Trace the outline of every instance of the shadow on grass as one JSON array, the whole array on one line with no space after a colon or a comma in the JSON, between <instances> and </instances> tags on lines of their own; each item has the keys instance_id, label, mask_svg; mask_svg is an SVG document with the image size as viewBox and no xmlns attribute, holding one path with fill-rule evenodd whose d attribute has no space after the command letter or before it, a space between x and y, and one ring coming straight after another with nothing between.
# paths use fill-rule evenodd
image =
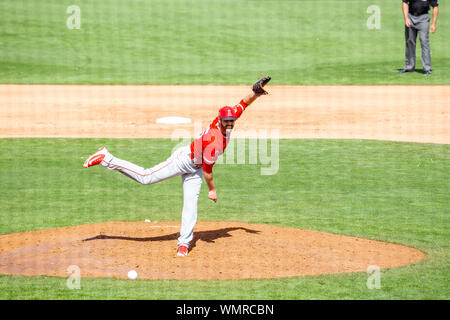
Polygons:
<instances>
[{"instance_id":1,"label":"shadow on grass","mask_svg":"<svg viewBox=\"0 0 450 320\"><path fill-rule=\"evenodd\" d=\"M424 69L416 69L409 71L403 73L415 73L424 74ZM400 72L404 69L397 69L397 73L402 73Z\"/></svg>"}]
</instances>

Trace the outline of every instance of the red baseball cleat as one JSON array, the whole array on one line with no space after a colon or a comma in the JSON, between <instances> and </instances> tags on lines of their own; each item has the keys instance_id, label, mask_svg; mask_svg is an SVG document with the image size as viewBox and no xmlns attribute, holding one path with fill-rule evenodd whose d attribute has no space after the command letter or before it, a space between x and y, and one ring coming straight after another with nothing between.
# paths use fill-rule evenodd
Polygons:
<instances>
[{"instance_id":1,"label":"red baseball cleat","mask_svg":"<svg viewBox=\"0 0 450 320\"><path fill-rule=\"evenodd\" d=\"M185 245L180 245L178 248L177 256L187 256L188 254L188 247L184 246Z\"/></svg>"},{"instance_id":2,"label":"red baseball cleat","mask_svg":"<svg viewBox=\"0 0 450 320\"><path fill-rule=\"evenodd\" d=\"M84 163L83 167L86 168L96 165L100 164L103 160L108 152L108 150L104 147L102 147L94 154L89 157Z\"/></svg>"}]
</instances>

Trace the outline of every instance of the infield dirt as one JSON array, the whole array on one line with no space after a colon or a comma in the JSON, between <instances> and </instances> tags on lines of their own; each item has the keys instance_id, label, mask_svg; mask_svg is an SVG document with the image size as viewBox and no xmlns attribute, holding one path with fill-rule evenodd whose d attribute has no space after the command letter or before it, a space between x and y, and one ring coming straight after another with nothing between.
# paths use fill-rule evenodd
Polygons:
<instances>
[{"instance_id":1,"label":"infield dirt","mask_svg":"<svg viewBox=\"0 0 450 320\"><path fill-rule=\"evenodd\" d=\"M249 86L123 86L55 85L0 85L0 137L146 138L169 138L182 136L195 137L215 118L220 107L237 104L249 91ZM277 130L280 138L297 138L368 139L448 144L450 135L450 86L280 86L272 85L268 87L270 94L259 99L245 111L233 132L233 137L255 138L264 130ZM156 119L170 116L191 118L191 124L170 125L156 123Z\"/></svg>"}]
</instances>

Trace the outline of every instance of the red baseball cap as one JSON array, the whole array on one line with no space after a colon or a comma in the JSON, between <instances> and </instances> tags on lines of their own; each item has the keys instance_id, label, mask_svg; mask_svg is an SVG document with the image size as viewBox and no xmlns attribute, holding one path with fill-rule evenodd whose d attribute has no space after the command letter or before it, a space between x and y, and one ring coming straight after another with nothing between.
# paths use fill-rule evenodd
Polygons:
<instances>
[{"instance_id":1,"label":"red baseball cap","mask_svg":"<svg viewBox=\"0 0 450 320\"><path fill-rule=\"evenodd\" d=\"M236 114L233 108L229 106L225 106L220 109L219 110L219 118L222 120L235 120L236 118Z\"/></svg>"}]
</instances>

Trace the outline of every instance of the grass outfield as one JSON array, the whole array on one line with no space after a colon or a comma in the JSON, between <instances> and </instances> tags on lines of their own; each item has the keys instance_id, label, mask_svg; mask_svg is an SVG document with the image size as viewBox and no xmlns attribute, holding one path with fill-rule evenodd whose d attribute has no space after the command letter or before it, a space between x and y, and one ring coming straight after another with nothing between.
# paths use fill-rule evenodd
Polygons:
<instances>
[{"instance_id":1,"label":"grass outfield","mask_svg":"<svg viewBox=\"0 0 450 320\"><path fill-rule=\"evenodd\" d=\"M310 229L397 243L417 248L428 254L428 258L416 264L381 271L381 289L369 290L366 286L368 275L364 273L299 277L269 280L193 281L162 280L154 281L145 280L82 279L81 290L67 290L65 278L49 277L0 276L0 299L449 299L450 274L449 269L449 178L450 146L444 145L353 140L280 140L280 161L278 174L270 176L260 176L261 165L218 165L214 172L220 202L213 204L207 199L207 188L203 186L199 201L199 221L238 221ZM149 218L153 221L180 221L182 198L180 180L176 178L151 186L142 186L119 174L100 167L84 169L82 163L99 145L106 145L114 155L148 167L166 159L177 142L164 139L0 139L0 234L108 221L142 221Z\"/></svg>"},{"instance_id":2,"label":"grass outfield","mask_svg":"<svg viewBox=\"0 0 450 320\"><path fill-rule=\"evenodd\" d=\"M450 28L450 7L442 0L436 35L431 35L433 75L427 78L420 72L400 75L396 72L404 63L404 31L401 1L383 0L298 0L198 0L194 1L176 0L98 0L80 0L76 1L46 0L24 1L0 1L0 83L127 84L251 84L259 72L272 74L274 84L449 84L450 65L448 39ZM65 10L74 3L81 8L81 29L69 30L65 24L70 15ZM380 9L381 29L369 30L366 25L370 15L366 10L375 3ZM420 45L417 50L417 68L422 71Z\"/></svg>"}]
</instances>

